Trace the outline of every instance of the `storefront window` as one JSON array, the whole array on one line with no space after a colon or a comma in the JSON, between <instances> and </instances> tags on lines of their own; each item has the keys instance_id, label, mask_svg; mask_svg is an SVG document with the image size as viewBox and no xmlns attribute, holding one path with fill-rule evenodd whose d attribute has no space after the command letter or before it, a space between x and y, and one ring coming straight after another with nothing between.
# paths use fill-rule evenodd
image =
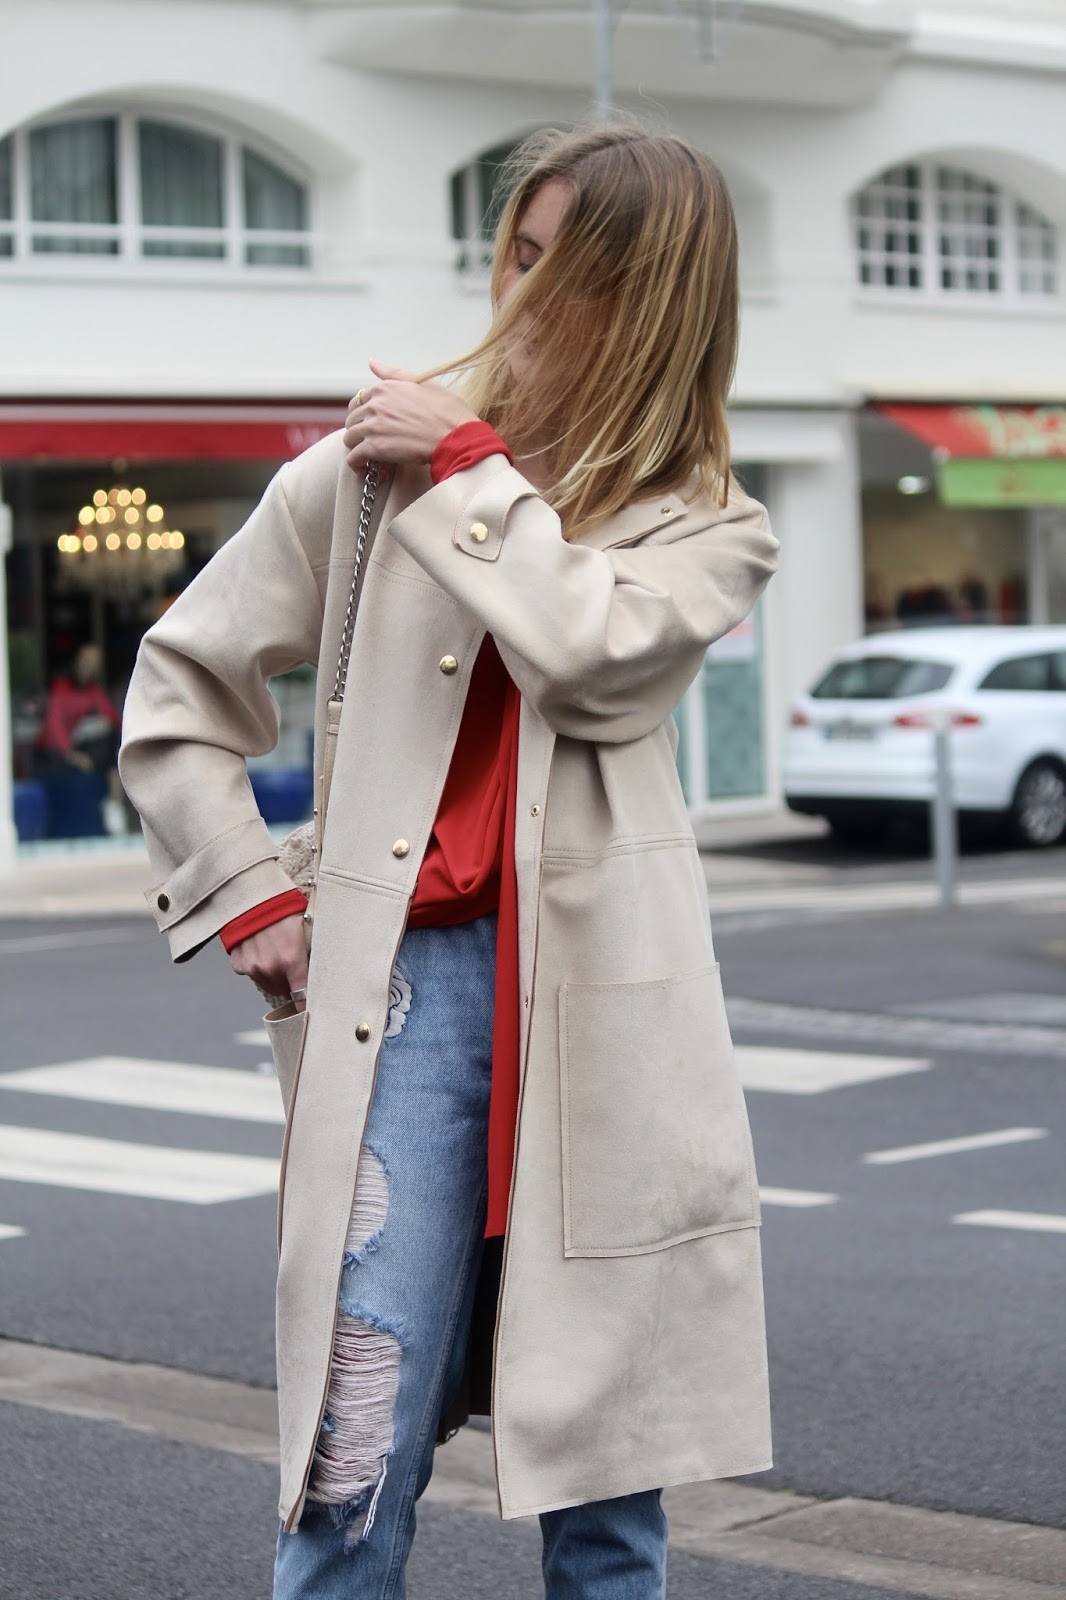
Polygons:
<instances>
[{"instance_id":1,"label":"storefront window","mask_svg":"<svg viewBox=\"0 0 1066 1600\"><path fill-rule=\"evenodd\" d=\"M93 464L9 462L3 468L4 497L13 511L13 547L6 561L16 822L23 843L137 832L137 820L123 799L115 768L118 719L141 637L253 509L277 464L270 462L145 462L117 471L112 460ZM308 685L295 677L281 686L282 738L278 758L310 768Z\"/></svg>"},{"instance_id":2,"label":"storefront window","mask_svg":"<svg viewBox=\"0 0 1066 1600\"><path fill-rule=\"evenodd\" d=\"M901 493L894 487L871 486L863 494L866 630L873 632L899 627L959 623L1018 623L1028 619L1026 513L1012 509L954 508L941 505L932 486L920 495Z\"/></svg>"}]
</instances>

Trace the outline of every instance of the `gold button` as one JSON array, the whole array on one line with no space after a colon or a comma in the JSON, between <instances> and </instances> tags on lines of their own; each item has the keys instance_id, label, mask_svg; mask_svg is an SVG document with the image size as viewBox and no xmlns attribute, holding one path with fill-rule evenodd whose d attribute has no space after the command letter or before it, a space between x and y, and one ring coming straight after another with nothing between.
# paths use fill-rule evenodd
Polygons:
<instances>
[{"instance_id":1,"label":"gold button","mask_svg":"<svg viewBox=\"0 0 1066 1600\"><path fill-rule=\"evenodd\" d=\"M530 806L530 813L533 818L537 817L540 812L540 805L535 803Z\"/></svg>"},{"instance_id":2,"label":"gold button","mask_svg":"<svg viewBox=\"0 0 1066 1600\"><path fill-rule=\"evenodd\" d=\"M371 1035L371 1029L369 1024L365 1022L360 1022L355 1029L355 1037L360 1042L367 1042Z\"/></svg>"},{"instance_id":3,"label":"gold button","mask_svg":"<svg viewBox=\"0 0 1066 1600\"><path fill-rule=\"evenodd\" d=\"M157 898L157 906L161 911L166 912L171 907L171 901L169 896L165 893L160 893Z\"/></svg>"},{"instance_id":4,"label":"gold button","mask_svg":"<svg viewBox=\"0 0 1066 1600\"><path fill-rule=\"evenodd\" d=\"M486 541L489 531L487 526L483 523L479 522L474 522L470 528L470 535L473 540L478 543L482 543Z\"/></svg>"},{"instance_id":5,"label":"gold button","mask_svg":"<svg viewBox=\"0 0 1066 1600\"><path fill-rule=\"evenodd\" d=\"M452 675L456 673L458 669L458 661L453 655L446 655L439 661L439 669L442 674L447 675Z\"/></svg>"},{"instance_id":6,"label":"gold button","mask_svg":"<svg viewBox=\"0 0 1066 1600\"><path fill-rule=\"evenodd\" d=\"M392 847L392 852L394 856L401 859L407 856L410 851L410 844L406 839L400 838L395 841Z\"/></svg>"},{"instance_id":7,"label":"gold button","mask_svg":"<svg viewBox=\"0 0 1066 1600\"><path fill-rule=\"evenodd\" d=\"M673 508L669 506L663 506L661 509L661 514L665 515L669 515L673 514Z\"/></svg>"}]
</instances>

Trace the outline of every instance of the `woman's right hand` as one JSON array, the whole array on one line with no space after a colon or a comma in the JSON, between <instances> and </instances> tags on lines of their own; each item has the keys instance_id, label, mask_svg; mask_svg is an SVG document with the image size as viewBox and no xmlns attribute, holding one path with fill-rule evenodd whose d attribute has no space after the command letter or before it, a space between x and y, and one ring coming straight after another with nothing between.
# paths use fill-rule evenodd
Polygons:
<instances>
[{"instance_id":1,"label":"woman's right hand","mask_svg":"<svg viewBox=\"0 0 1066 1600\"><path fill-rule=\"evenodd\" d=\"M300 915L293 915L277 922L237 944L230 952L231 965L236 973L250 978L261 992L278 998L278 1004L284 1003L283 997L291 996L298 1011L304 1011L308 969L308 953L304 918Z\"/></svg>"}]
</instances>

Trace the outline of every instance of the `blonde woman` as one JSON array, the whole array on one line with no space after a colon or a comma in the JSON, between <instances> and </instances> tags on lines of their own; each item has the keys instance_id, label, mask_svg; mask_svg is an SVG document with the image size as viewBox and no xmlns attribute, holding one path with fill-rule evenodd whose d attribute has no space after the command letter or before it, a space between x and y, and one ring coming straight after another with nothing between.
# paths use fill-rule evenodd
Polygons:
<instances>
[{"instance_id":1,"label":"blonde woman","mask_svg":"<svg viewBox=\"0 0 1066 1600\"><path fill-rule=\"evenodd\" d=\"M404 1568L436 1443L473 1411L489 1412L501 1515L541 1515L548 1600L650 1600L665 1593L664 1485L762 1470L770 1463L755 1175L708 924L705 885L675 767L673 711L713 641L743 619L774 570L777 549L764 513L732 480L725 407L737 346L737 242L728 191L708 157L675 137L615 126L539 137L522 151L496 241L491 332L464 362L461 392L378 364L338 433L281 470L250 520L146 636L127 702L122 776L144 819L156 877L149 899L179 961L220 934L236 968L281 1002L267 1017L288 1112L280 1205L277 1343L282 1472L275 1600L391 1600L405 1593ZM271 748L278 724L266 680L302 662L320 663L322 723L350 582L367 463L383 465L382 512L366 564L319 868L309 965L303 900L283 873L246 781L245 758Z\"/></svg>"}]
</instances>

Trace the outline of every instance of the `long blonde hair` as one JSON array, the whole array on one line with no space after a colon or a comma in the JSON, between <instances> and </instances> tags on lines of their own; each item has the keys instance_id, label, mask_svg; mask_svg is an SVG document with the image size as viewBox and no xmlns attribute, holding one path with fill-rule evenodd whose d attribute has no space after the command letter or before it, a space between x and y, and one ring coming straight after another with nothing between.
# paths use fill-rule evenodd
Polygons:
<instances>
[{"instance_id":1,"label":"long blonde hair","mask_svg":"<svg viewBox=\"0 0 1066 1600\"><path fill-rule=\"evenodd\" d=\"M546 494L571 540L636 497L690 486L694 475L724 505L730 485L730 449L725 407L736 363L739 305L736 226L727 186L714 162L682 139L633 124L614 124L572 132L547 131L522 143L501 177L510 192L496 232L491 286L495 315L489 333L469 355L436 371L464 374L460 390L476 412L497 429L517 455L543 451L551 479ZM501 277L515 259L518 222L535 192L551 179L564 179L572 194L553 244L501 305ZM509 358L518 344L528 352L529 362L519 379L513 376Z\"/></svg>"}]
</instances>

